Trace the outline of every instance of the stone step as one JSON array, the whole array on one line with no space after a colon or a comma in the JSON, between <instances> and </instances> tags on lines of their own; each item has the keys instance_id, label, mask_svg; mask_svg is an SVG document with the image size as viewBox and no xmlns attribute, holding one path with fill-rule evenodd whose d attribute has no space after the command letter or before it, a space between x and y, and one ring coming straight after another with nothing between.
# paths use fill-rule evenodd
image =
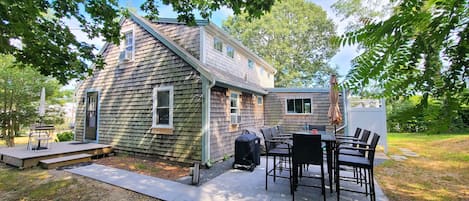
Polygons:
<instances>
[{"instance_id":1,"label":"stone step","mask_svg":"<svg viewBox=\"0 0 469 201\"><path fill-rule=\"evenodd\" d=\"M40 160L39 162L41 167L45 169L51 169L63 166L70 165L83 162L87 162L91 161L92 154L76 154L76 155L72 155L61 157L43 160Z\"/></svg>"}]
</instances>

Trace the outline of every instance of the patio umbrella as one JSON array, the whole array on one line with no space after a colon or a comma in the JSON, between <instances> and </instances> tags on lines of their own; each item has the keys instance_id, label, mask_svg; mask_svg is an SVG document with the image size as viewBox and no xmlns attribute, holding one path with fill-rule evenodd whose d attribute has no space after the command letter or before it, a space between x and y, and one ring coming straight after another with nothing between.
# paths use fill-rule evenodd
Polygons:
<instances>
[{"instance_id":1,"label":"patio umbrella","mask_svg":"<svg viewBox=\"0 0 469 201\"><path fill-rule=\"evenodd\" d=\"M334 125L334 132L336 132L336 126L340 124L342 121L342 114L341 114L338 102L339 100L338 85L336 77L336 75L331 75L330 82L330 93L329 95L330 105L328 113L329 120L332 125Z\"/></svg>"},{"instance_id":2,"label":"patio umbrella","mask_svg":"<svg viewBox=\"0 0 469 201\"><path fill-rule=\"evenodd\" d=\"M41 91L39 107L38 109L38 113L41 119L42 121L42 119L45 115L45 106L46 108L45 103L46 105L45 97L46 93L45 95L45 88L43 87Z\"/></svg>"}]
</instances>

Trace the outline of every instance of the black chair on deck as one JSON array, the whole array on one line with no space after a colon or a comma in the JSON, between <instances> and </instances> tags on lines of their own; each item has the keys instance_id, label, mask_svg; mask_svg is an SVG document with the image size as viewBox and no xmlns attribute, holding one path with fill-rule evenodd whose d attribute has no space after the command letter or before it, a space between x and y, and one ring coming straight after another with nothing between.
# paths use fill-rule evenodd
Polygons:
<instances>
[{"instance_id":1,"label":"black chair on deck","mask_svg":"<svg viewBox=\"0 0 469 201\"><path fill-rule=\"evenodd\" d=\"M354 135L355 136L348 136L340 135L336 134L336 139L341 140L359 140L360 135L362 131L362 129L358 127L357 127L355 132Z\"/></svg>"},{"instance_id":2,"label":"black chair on deck","mask_svg":"<svg viewBox=\"0 0 469 201\"><path fill-rule=\"evenodd\" d=\"M278 168L277 160L276 162L277 157L282 158L285 160L288 160L285 164L291 165L291 149L289 145L285 143L285 140L274 139L272 136L272 132L271 128L261 128L261 131L264 137L266 152L265 183L265 189L268 190L268 177L273 175L273 181L275 182L277 177L289 179L291 193L293 193L292 184L292 178L291 167L284 167ZM276 175L279 168L280 172L284 170L289 172L289 176ZM269 170L269 157L273 157L273 168Z\"/></svg>"},{"instance_id":3,"label":"black chair on deck","mask_svg":"<svg viewBox=\"0 0 469 201\"><path fill-rule=\"evenodd\" d=\"M368 187L370 191L370 196L372 201L376 200L374 184L374 178L373 173L375 150L378 143L380 137L378 134L374 133L373 137L370 144L364 145L364 143L360 143L365 147L355 147L343 146L337 148L338 152L336 155L336 169L335 167L336 175L336 180L337 200L341 199L340 198L340 190L344 190L353 192L362 193L368 195ZM363 169L365 170L365 192L356 191L348 189L340 189L340 182L341 178L340 173L340 166L346 166ZM365 156L356 156L346 155L340 154L340 151L344 149L359 150L366 152Z\"/></svg>"},{"instance_id":4,"label":"black chair on deck","mask_svg":"<svg viewBox=\"0 0 469 201\"><path fill-rule=\"evenodd\" d=\"M321 188L321 190L324 200L326 200L325 195L324 163L323 156L323 150L321 146L321 135L313 135L293 134L293 144L292 159L294 170L293 168L294 173L292 174L297 176L296 178L293 178L293 201L294 199L294 192L297 186L303 186ZM298 182L298 170L301 166L306 164L307 165L320 165L321 171L321 177L302 176L302 178L315 178L321 180L321 186L317 186L301 184Z\"/></svg>"},{"instance_id":5,"label":"black chair on deck","mask_svg":"<svg viewBox=\"0 0 469 201\"><path fill-rule=\"evenodd\" d=\"M363 133L359 140L352 139L348 139L342 140L338 143L338 147L344 146L353 147L358 147L365 148L365 146L366 146L371 133L371 131L365 129L363 132ZM358 156L364 156L365 152L366 151L361 150L349 149L341 149L343 150L339 150L339 154L351 155Z\"/></svg>"}]
</instances>

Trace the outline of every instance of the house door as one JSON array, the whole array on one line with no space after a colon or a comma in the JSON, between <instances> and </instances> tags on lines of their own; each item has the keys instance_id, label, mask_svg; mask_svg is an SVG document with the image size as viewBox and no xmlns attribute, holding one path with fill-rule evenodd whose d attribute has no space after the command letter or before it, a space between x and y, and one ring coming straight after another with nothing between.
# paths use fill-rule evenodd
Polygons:
<instances>
[{"instance_id":1,"label":"house door","mask_svg":"<svg viewBox=\"0 0 469 201\"><path fill-rule=\"evenodd\" d=\"M84 140L87 141L96 141L97 139L97 134L98 114L98 92L87 92L86 102L85 123L85 133Z\"/></svg>"}]
</instances>

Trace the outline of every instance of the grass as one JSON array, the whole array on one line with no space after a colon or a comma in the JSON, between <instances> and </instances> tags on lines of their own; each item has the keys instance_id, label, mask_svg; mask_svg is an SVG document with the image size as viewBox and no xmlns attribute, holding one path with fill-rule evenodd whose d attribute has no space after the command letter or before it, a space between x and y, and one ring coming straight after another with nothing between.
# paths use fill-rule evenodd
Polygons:
<instances>
[{"instance_id":1,"label":"grass","mask_svg":"<svg viewBox=\"0 0 469 201\"><path fill-rule=\"evenodd\" d=\"M21 136L23 137L16 137L14 138L15 142L15 145L27 144L28 143L28 139L30 139L26 136ZM4 139L0 139L0 147L2 147L6 146L6 143Z\"/></svg>"},{"instance_id":2,"label":"grass","mask_svg":"<svg viewBox=\"0 0 469 201\"><path fill-rule=\"evenodd\" d=\"M409 157L404 161L400 161L389 160L382 164L376 167L375 175L378 182L390 200L469 200L469 134L440 134L436 135L420 134L402 134L388 133L388 155L402 155L402 152L397 148L406 148L420 155L417 157Z\"/></svg>"},{"instance_id":3,"label":"grass","mask_svg":"<svg viewBox=\"0 0 469 201\"><path fill-rule=\"evenodd\" d=\"M21 170L0 163L0 200L66 200L89 201L116 200L157 200L152 198L122 189L106 184L86 178L73 175L64 171L48 170L44 170L36 168Z\"/></svg>"}]
</instances>

